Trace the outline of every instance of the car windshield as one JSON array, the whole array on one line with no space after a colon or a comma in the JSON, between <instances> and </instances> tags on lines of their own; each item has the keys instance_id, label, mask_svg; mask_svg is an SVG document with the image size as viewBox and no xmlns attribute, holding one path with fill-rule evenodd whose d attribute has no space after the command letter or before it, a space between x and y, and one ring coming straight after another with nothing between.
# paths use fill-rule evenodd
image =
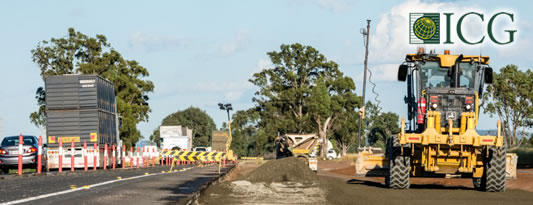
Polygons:
<instances>
[{"instance_id":1,"label":"car windshield","mask_svg":"<svg viewBox=\"0 0 533 205\"><path fill-rule=\"evenodd\" d=\"M12 137L6 137L2 142L1 146L13 146L18 145L19 141L19 137L18 136L14 136ZM24 136L23 139L23 144L26 145L32 145L36 143L36 142L34 138L29 136Z\"/></svg>"},{"instance_id":2,"label":"car windshield","mask_svg":"<svg viewBox=\"0 0 533 205\"><path fill-rule=\"evenodd\" d=\"M438 62L427 62L422 66L421 73L421 82L423 88L436 87L442 87L449 88L451 84L451 77L447 75L449 68L443 68L439 66ZM462 72L460 76L459 83L459 87L474 88L475 64L465 63L461 63L460 67Z\"/></svg>"}]
</instances>

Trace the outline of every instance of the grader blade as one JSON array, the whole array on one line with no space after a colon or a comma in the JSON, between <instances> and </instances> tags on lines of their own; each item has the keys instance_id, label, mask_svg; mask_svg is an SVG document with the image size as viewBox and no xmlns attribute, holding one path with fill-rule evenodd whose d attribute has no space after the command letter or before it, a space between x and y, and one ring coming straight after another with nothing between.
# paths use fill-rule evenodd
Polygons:
<instances>
[{"instance_id":1,"label":"grader blade","mask_svg":"<svg viewBox=\"0 0 533 205\"><path fill-rule=\"evenodd\" d=\"M381 148L364 147L359 153L355 164L356 176L384 176L388 175L388 158L384 154Z\"/></svg>"}]
</instances>

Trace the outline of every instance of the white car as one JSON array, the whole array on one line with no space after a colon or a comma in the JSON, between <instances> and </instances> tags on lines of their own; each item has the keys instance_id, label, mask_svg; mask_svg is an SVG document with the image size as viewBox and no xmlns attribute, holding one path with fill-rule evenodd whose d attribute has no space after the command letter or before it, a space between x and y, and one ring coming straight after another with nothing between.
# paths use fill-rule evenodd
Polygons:
<instances>
[{"instance_id":1,"label":"white car","mask_svg":"<svg viewBox=\"0 0 533 205\"><path fill-rule=\"evenodd\" d=\"M200 152L204 152L208 151L206 147L196 147L192 150L195 151Z\"/></svg>"},{"instance_id":2,"label":"white car","mask_svg":"<svg viewBox=\"0 0 533 205\"><path fill-rule=\"evenodd\" d=\"M329 149L327 153L327 158L331 160L334 159L338 158L338 155L334 149Z\"/></svg>"}]
</instances>

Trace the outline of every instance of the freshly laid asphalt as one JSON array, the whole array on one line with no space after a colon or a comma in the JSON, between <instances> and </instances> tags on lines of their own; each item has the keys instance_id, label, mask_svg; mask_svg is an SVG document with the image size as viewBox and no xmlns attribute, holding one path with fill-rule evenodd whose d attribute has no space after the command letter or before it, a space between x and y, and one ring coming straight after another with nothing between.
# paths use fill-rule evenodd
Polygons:
<instances>
[{"instance_id":1,"label":"freshly laid asphalt","mask_svg":"<svg viewBox=\"0 0 533 205\"><path fill-rule=\"evenodd\" d=\"M201 167L195 167L184 165L180 165L177 172L169 172L170 166L133 169L102 170L86 172L78 171L70 174L70 170L64 171L61 175L56 172L51 174L38 176L6 177L0 180L0 203L12 202L13 201L79 188L83 188L81 190L26 202L28 204L142 204L165 204L169 203L176 204L182 204L188 202L190 196L210 182L217 179L219 177L217 165ZM115 182L95 187L91 187L90 185L106 182L119 179ZM230 167L220 169L222 174L228 171ZM127 179L135 176L143 176L139 178ZM145 176L149 173L154 175Z\"/></svg>"}]
</instances>

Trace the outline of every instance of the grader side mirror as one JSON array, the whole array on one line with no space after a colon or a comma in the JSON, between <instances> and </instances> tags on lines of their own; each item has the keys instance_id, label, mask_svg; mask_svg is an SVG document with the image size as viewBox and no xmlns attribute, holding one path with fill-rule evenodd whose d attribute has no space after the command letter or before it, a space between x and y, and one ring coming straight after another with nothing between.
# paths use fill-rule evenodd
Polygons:
<instances>
[{"instance_id":1,"label":"grader side mirror","mask_svg":"<svg viewBox=\"0 0 533 205\"><path fill-rule=\"evenodd\" d=\"M486 84L492 84L493 80L493 71L491 67L486 67L485 69L484 76L484 80Z\"/></svg>"},{"instance_id":2,"label":"grader side mirror","mask_svg":"<svg viewBox=\"0 0 533 205\"><path fill-rule=\"evenodd\" d=\"M397 75L398 81L405 81L407 76L408 70L408 66L404 64L403 64L399 66L398 73L398 77Z\"/></svg>"}]
</instances>

